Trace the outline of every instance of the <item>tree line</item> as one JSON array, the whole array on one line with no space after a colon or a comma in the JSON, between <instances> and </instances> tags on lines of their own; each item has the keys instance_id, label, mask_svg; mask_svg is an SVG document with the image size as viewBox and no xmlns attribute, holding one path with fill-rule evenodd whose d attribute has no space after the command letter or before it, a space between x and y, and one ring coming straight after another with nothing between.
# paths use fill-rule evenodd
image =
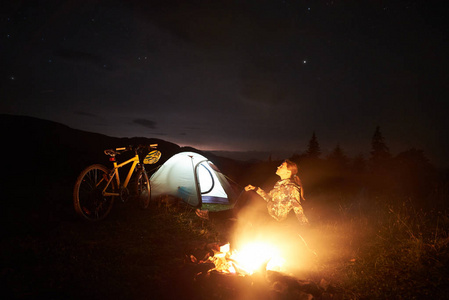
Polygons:
<instances>
[{"instance_id":1,"label":"tree line","mask_svg":"<svg viewBox=\"0 0 449 300\"><path fill-rule=\"evenodd\" d=\"M371 149L369 157L365 158L362 154L352 157L347 156L339 144L327 155L323 157L317 136L313 133L305 153L293 155L290 159L298 164L300 169L300 176L309 193L338 193L344 198L348 199L357 194L363 193L376 197L398 197L410 199L417 203L426 205L430 201L435 205L446 205L448 191L447 174L443 174L433 166L422 150L412 148L401 152L396 155L392 155L386 143L379 126L377 126L371 140Z\"/></svg>"}]
</instances>

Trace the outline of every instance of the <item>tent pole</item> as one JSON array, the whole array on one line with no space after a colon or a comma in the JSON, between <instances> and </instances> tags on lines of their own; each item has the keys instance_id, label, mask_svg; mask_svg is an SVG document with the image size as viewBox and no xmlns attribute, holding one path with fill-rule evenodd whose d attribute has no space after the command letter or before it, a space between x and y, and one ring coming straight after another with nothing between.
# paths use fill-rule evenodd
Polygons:
<instances>
[{"instance_id":1,"label":"tent pole","mask_svg":"<svg viewBox=\"0 0 449 300\"><path fill-rule=\"evenodd\" d=\"M196 190L197 197L198 203L197 207L201 207L202 205L202 200L201 193L197 176L197 169L193 162L193 156L189 156L191 159L192 166Z\"/></svg>"}]
</instances>

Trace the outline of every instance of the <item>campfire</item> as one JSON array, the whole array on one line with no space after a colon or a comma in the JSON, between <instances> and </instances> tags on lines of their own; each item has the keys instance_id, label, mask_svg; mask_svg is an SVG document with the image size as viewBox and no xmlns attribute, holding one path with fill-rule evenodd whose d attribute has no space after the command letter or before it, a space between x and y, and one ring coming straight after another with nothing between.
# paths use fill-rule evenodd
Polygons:
<instances>
[{"instance_id":1,"label":"campfire","mask_svg":"<svg viewBox=\"0 0 449 300\"><path fill-rule=\"evenodd\" d=\"M203 244L200 248L190 249L190 255L186 256L191 276L190 283L199 299L313 299L322 295L325 291L317 284L308 280L301 280L288 273L288 264L296 264L297 260L291 261L284 255L286 248L269 240L253 239L237 244L234 249L230 243L220 245L215 243L209 244Z\"/></svg>"},{"instance_id":2,"label":"campfire","mask_svg":"<svg viewBox=\"0 0 449 300\"><path fill-rule=\"evenodd\" d=\"M307 264L311 262L310 255L317 255L308 246L306 242L298 232L277 227L260 226L255 229L246 231L240 230L230 239L231 243L227 242L222 244L214 243L206 245L203 252L195 250L197 252L187 256L189 261L196 264L203 264L202 268L204 271L205 265L210 266L208 272L214 272L239 275L248 276L258 273L265 273L269 271L288 273L295 271L301 271L307 268Z\"/></svg>"},{"instance_id":3,"label":"campfire","mask_svg":"<svg viewBox=\"0 0 449 300\"><path fill-rule=\"evenodd\" d=\"M214 251L214 255L210 257L210 261L216 266L212 270L225 273L229 273L247 275L252 275L254 272L268 270L281 271L285 261L279 249L273 245L264 242L254 241L256 242L251 242L245 245L240 249L231 251L229 243L219 247L219 251Z\"/></svg>"},{"instance_id":4,"label":"campfire","mask_svg":"<svg viewBox=\"0 0 449 300\"><path fill-rule=\"evenodd\" d=\"M315 270L316 254L307 244L305 240L295 227L289 227L278 225L257 223L250 226L243 222L243 226L237 226L230 236L224 237L228 240L224 243L192 243L186 250L185 262L183 272L179 274L183 279L185 286L189 286L192 293L192 298L201 299L230 299L234 300L247 299L315 299L329 293L330 289L326 285L309 280L311 272Z\"/></svg>"}]
</instances>

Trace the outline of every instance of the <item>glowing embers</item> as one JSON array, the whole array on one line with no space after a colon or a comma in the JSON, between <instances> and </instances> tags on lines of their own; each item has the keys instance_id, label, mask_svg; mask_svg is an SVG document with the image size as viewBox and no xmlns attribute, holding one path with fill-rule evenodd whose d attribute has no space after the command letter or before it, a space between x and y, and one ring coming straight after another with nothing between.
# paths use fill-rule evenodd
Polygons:
<instances>
[{"instance_id":1,"label":"glowing embers","mask_svg":"<svg viewBox=\"0 0 449 300\"><path fill-rule=\"evenodd\" d=\"M242 246L240 249L231 251L230 248L230 243L220 247L220 251L215 253L211 259L215 266L214 270L226 273L252 274L258 271L272 270L273 271L281 271L285 261L278 248L274 245L264 242L251 242Z\"/></svg>"}]
</instances>

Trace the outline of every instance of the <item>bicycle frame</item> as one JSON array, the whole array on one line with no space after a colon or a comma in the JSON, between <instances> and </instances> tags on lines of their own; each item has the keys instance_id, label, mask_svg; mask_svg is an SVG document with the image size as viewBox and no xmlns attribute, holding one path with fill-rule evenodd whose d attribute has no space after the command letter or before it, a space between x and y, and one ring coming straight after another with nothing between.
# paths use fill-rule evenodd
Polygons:
<instances>
[{"instance_id":1,"label":"bicycle frame","mask_svg":"<svg viewBox=\"0 0 449 300\"><path fill-rule=\"evenodd\" d=\"M132 163L131 167L123 184L123 187L127 187L133 173L136 167L139 162L139 157L137 153L136 153L134 157L126 161L119 164L117 164L117 162L113 156L113 160L114 158L113 164L114 168L113 168L109 179L107 184L101 193L105 196L118 196L121 194L118 192L107 192L107 190L115 176L117 187L120 187L120 183L121 183L119 174L118 169L130 163ZM126 148L119 148L116 150L123 150Z\"/></svg>"}]
</instances>

